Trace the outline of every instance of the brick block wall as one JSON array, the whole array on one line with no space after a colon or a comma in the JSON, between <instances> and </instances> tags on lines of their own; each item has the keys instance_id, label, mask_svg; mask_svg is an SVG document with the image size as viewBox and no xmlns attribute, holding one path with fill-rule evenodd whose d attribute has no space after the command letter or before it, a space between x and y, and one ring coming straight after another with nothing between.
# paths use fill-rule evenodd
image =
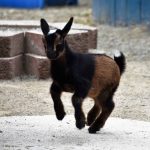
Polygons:
<instances>
[{"instance_id":1,"label":"brick block wall","mask_svg":"<svg viewBox=\"0 0 150 150\"><path fill-rule=\"evenodd\" d=\"M40 32L36 32L30 31L29 32L25 32L25 53L29 53L38 55L42 56L46 56L43 43L42 40L42 32L40 35Z\"/></svg>"},{"instance_id":2,"label":"brick block wall","mask_svg":"<svg viewBox=\"0 0 150 150\"><path fill-rule=\"evenodd\" d=\"M78 24L73 24L71 29L74 30L84 31L88 33L87 37L88 35L88 48L91 49L96 49L97 45L97 29L98 28L89 26ZM57 28L62 29L66 23L50 23L49 25L53 28Z\"/></svg>"},{"instance_id":3,"label":"brick block wall","mask_svg":"<svg viewBox=\"0 0 150 150\"><path fill-rule=\"evenodd\" d=\"M23 60L24 42L24 33L19 33L14 31L10 31L6 30L5 32L1 31L0 32L0 79L10 79L16 77L14 76L19 76L23 74Z\"/></svg>"},{"instance_id":4,"label":"brick block wall","mask_svg":"<svg viewBox=\"0 0 150 150\"><path fill-rule=\"evenodd\" d=\"M19 76L23 74L23 56L21 55L19 55L14 57L0 58L0 79L11 79L17 76Z\"/></svg>"},{"instance_id":5,"label":"brick block wall","mask_svg":"<svg viewBox=\"0 0 150 150\"><path fill-rule=\"evenodd\" d=\"M24 33L19 33L17 34L14 32L15 33L11 32L5 32L5 34L4 36L2 32L0 32L0 57L11 57L19 55L23 53L24 41ZM7 37L6 35L7 33Z\"/></svg>"},{"instance_id":6,"label":"brick block wall","mask_svg":"<svg viewBox=\"0 0 150 150\"><path fill-rule=\"evenodd\" d=\"M47 58L47 57L37 55L33 54L28 54L30 53L26 54L25 55L25 70L28 75L32 75L40 79L45 79L49 77L50 75L50 62Z\"/></svg>"},{"instance_id":7,"label":"brick block wall","mask_svg":"<svg viewBox=\"0 0 150 150\"><path fill-rule=\"evenodd\" d=\"M88 44L88 32L86 31L82 31L82 32L78 30L74 30L74 33L69 33L69 35L67 37L68 44L72 50L79 52L84 52L82 53L87 52L88 52L88 48L89 49L87 42Z\"/></svg>"},{"instance_id":8,"label":"brick block wall","mask_svg":"<svg viewBox=\"0 0 150 150\"><path fill-rule=\"evenodd\" d=\"M40 29L39 22L39 21L0 21L0 79L11 79L17 76L20 76L25 73L28 75L32 75L38 78L39 79L45 79L49 77L50 75L50 61L47 59L42 41L42 33ZM90 50L92 47L92 49L96 48L97 42L97 29L92 27L75 24L74 24L67 38L69 45L73 50L80 52L87 52L89 48ZM58 28L62 29L61 28L66 24L62 23L50 23L51 30L55 30Z\"/></svg>"},{"instance_id":9,"label":"brick block wall","mask_svg":"<svg viewBox=\"0 0 150 150\"><path fill-rule=\"evenodd\" d=\"M46 56L45 53L45 52L42 40L42 33L37 31L31 31L29 32L25 32L25 52L28 53L34 54L42 56ZM79 52L87 52L89 48L87 42L88 44L88 32L86 31L74 30L72 31L68 34L67 39L69 45L72 49L73 50Z\"/></svg>"}]
</instances>

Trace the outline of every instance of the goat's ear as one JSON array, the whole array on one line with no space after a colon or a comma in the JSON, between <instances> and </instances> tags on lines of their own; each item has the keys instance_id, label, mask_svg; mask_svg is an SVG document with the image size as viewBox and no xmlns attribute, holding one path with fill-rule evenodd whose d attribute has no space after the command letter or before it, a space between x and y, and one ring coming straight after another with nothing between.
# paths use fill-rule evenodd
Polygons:
<instances>
[{"instance_id":1,"label":"goat's ear","mask_svg":"<svg viewBox=\"0 0 150 150\"><path fill-rule=\"evenodd\" d=\"M67 24L65 26L62 30L62 34L64 38L68 33L71 28L73 21L73 17L71 17Z\"/></svg>"},{"instance_id":2,"label":"goat's ear","mask_svg":"<svg viewBox=\"0 0 150 150\"><path fill-rule=\"evenodd\" d=\"M46 20L42 18L40 21L41 25L40 23L41 27L41 29L44 35L47 35L50 30L49 26Z\"/></svg>"}]
</instances>

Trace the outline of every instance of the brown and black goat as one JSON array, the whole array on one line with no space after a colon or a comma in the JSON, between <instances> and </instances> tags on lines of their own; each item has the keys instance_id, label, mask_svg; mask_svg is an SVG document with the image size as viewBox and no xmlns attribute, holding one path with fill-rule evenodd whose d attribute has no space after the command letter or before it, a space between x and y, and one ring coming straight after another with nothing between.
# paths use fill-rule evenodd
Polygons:
<instances>
[{"instance_id":1,"label":"brown and black goat","mask_svg":"<svg viewBox=\"0 0 150 150\"><path fill-rule=\"evenodd\" d=\"M43 37L43 41L45 48L46 53L51 62L51 75L53 82L51 86L50 91L54 104L55 113L58 120L62 120L66 114L64 108L63 104L60 97L63 91L68 92L72 92L73 94L72 99L72 103L74 107L75 111L76 127L80 129L84 128L86 123L86 119L82 109L82 103L86 97L91 97L94 101L94 105L88 114L87 119L87 125L89 125L89 133L95 133L101 129L104 126L105 122L111 113L114 108L113 96L119 84L121 75L125 69L125 58L122 52L119 53L121 54L113 59L105 55L97 54L83 54L72 51L67 42L65 38L69 31L72 25L73 21L73 16L65 26L62 30L58 29L53 33L49 33L50 29L48 24L45 19L41 19L41 29L44 35Z\"/></svg>"}]
</instances>

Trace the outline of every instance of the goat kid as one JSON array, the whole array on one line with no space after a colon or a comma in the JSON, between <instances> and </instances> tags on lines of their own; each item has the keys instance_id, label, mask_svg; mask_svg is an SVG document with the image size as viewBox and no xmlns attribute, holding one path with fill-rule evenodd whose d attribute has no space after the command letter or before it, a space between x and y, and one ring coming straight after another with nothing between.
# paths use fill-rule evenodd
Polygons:
<instances>
[{"instance_id":1,"label":"goat kid","mask_svg":"<svg viewBox=\"0 0 150 150\"><path fill-rule=\"evenodd\" d=\"M119 84L120 79L121 75L125 70L125 58L122 52L119 53L121 54L113 59L105 55L97 54L83 54L72 51L67 42L66 37L72 25L73 21L73 16L65 26L62 30L58 29L53 33L49 33L50 29L48 24L45 19L41 19L41 29L44 35L43 40L44 45L47 56L51 61L51 76L53 80L50 90L51 96L53 100L54 104L55 113L58 120L62 120L65 115L64 107L60 97L63 91L68 92L72 92L73 94L72 99L72 103L74 107L75 111L76 127L80 129L85 128L86 121L85 116L82 109L82 103L86 97L90 97L94 100L94 104L93 108L89 112L87 118L87 125L89 125L89 133L95 133L101 129L104 126L105 122L111 113L114 108L113 96Z\"/></svg>"}]
</instances>

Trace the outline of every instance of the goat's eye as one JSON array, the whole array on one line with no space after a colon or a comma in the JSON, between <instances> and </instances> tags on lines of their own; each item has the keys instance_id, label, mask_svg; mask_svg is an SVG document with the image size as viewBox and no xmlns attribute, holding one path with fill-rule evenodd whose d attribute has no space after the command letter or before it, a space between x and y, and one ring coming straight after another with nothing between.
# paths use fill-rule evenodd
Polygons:
<instances>
[{"instance_id":1,"label":"goat's eye","mask_svg":"<svg viewBox=\"0 0 150 150\"><path fill-rule=\"evenodd\" d=\"M63 44L61 43L62 44L57 44L56 49L60 51L64 50L63 49Z\"/></svg>"},{"instance_id":2,"label":"goat's eye","mask_svg":"<svg viewBox=\"0 0 150 150\"><path fill-rule=\"evenodd\" d=\"M63 38L61 37L59 37L58 42L58 44L62 44L63 40Z\"/></svg>"}]
</instances>

